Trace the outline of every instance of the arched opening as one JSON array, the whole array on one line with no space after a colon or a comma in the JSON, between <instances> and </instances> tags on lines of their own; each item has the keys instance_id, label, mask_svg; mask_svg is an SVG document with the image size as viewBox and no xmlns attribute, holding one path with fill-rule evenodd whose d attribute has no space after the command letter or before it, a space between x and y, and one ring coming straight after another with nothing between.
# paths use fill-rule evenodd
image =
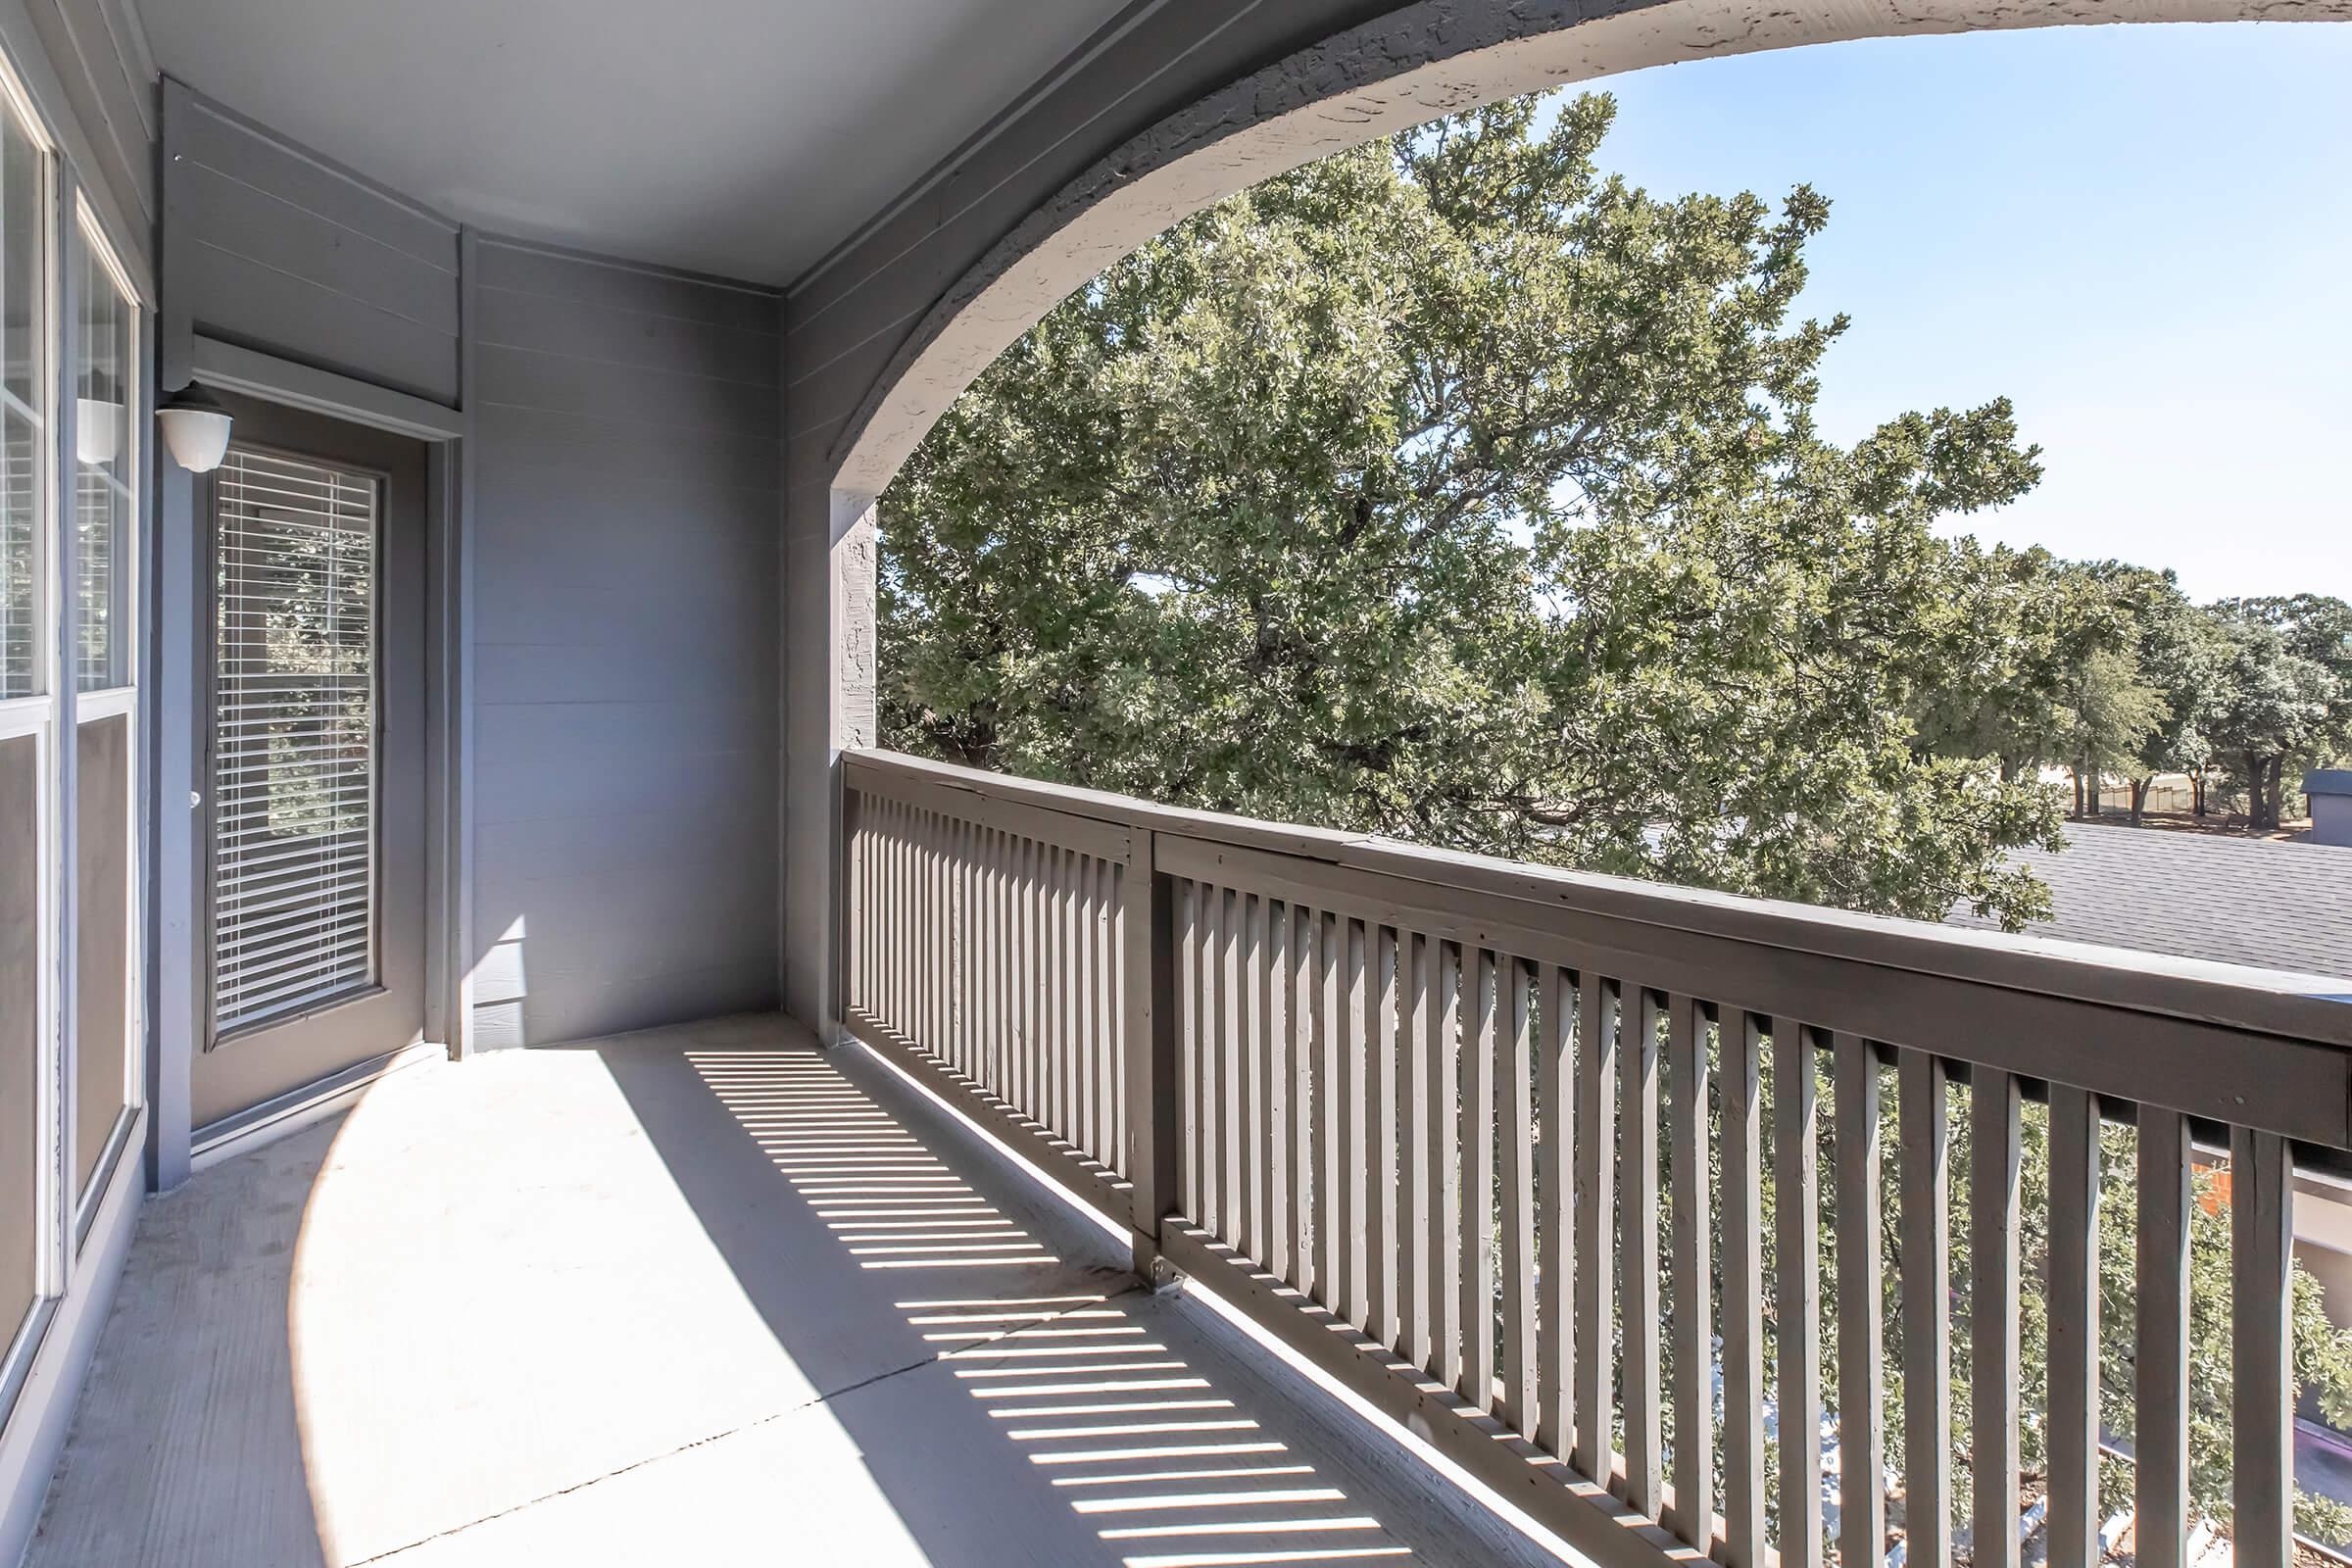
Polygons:
<instances>
[{"instance_id":1,"label":"arched opening","mask_svg":"<svg viewBox=\"0 0 2352 1568\"><path fill-rule=\"evenodd\" d=\"M1819 1072L1819 1096L1824 1102L1835 1102L1834 1137L1838 1141L1834 1155L1824 1155L1849 1167L1859 1159L1875 1160L1883 1147L1878 1125L1882 1105L1902 1105L1904 1144L1908 1148L1918 1136L1926 1136L1936 1149L1940 1174L1933 1179L1943 1184L1924 1189L1943 1212L1939 1231L1914 1211L1907 1216L1891 1196L1884 1200L1883 1210L1874 1203L1867 1228L1873 1234L1883 1216L1890 1234L1900 1234L1902 1250L1916 1259L1928 1248L1941 1250L1954 1233L1950 1226L1957 1223L1965 1235L1974 1226L1973 1246L1994 1249L2002 1244L2004 1223L2013 1229L2021 1210L2034 1216L2028 1223L2059 1228L2051 1217L2065 1209L2066 1199L2053 1199L2046 1184L2037 1193L2030 1184L2055 1181L2053 1148L2072 1147L2079 1152L2083 1138L2082 1107L2062 1095L2046 1103L2037 1102L2038 1086L2023 1085L2001 1073L1981 1075L1963 1087L1956 1079L1949 1082L1925 1061L1916 1073L1908 1051L1884 1052L1868 1042L1833 1045L1822 1041L1820 1051L1809 1041L1794 1049L1802 1055L1781 1056L1782 1036L1771 1036L1772 1054L1786 1085L1788 1067L1802 1061L1811 1094L1811 1079ZM1025 265L1019 254L1007 253L982 270L988 275L968 280L964 303L918 333L917 345L903 352L896 380L867 400L855 426L857 432L843 452L843 494L849 498L845 513L860 514L864 502L902 464L910 449L946 404L940 401L937 407L925 406L942 394L951 399L981 368L957 357L969 354L985 362L1041 315L1021 293L1025 288L1053 291L1056 300L1069 291L1057 285L1065 281L1074 286L1083 279L1051 278L1046 262ZM2013 1325L2022 1309L2013 1295L2000 1306L2001 1298L1983 1296L1975 1283L1964 1288L1967 1307L1963 1318L1952 1318L1951 1303L1955 1286L1949 1275L1939 1275L1932 1286L1915 1283L1924 1270L1903 1271L1898 1265L1886 1271L1885 1307L1874 1301L1865 1306L1866 1298L1846 1295L1848 1288L1838 1264L1829 1271L1838 1273L1839 1311L1851 1317L1869 1317L1871 1329L1863 1336L1877 1347L1860 1353L1873 1362L1883 1353L1889 1364L1900 1359L1906 1372L1919 1373L1918 1350L1906 1345L1900 1326L1888 1320L1916 1313L1915 1321L1934 1321L1941 1335L1965 1331L1969 1340L1973 1366L1980 1373L1989 1370L1994 1382L2016 1382L2020 1353L2043 1369L2039 1375L2056 1380L2053 1360L2065 1336L2062 1326L2053 1337L2049 1318L2036 1319L2026 1333L2022 1352ZM1486 101L1497 95L1469 85L1518 79L1503 72L1481 75L1462 61L1474 57L1482 68L1500 68L1504 58L1532 71L1534 62L1539 57L1549 62L1531 84L1577 80L1580 68L1585 75L1625 68L1638 57L1630 55L1617 67L1594 64L1595 48L1573 53L1547 51L1545 46L1576 35L1580 28L1490 45L1450 62L1448 69L1425 80L1416 80L1408 92L1392 82L1379 89L1357 88L1333 101L1346 104L1348 112L1363 115L1343 132L1330 122L1333 111L1293 111L1298 120L1288 127L1300 138L1266 153L1262 175L1298 166L1299 149L1320 134L1348 145L1379 131L1427 120L1432 115ZM1131 217L1126 210L1103 218L1103 227L1093 228L1097 210L1131 201L1148 206L1151 201L1173 201L1164 211L1181 215L1250 182L1258 175L1244 172L1251 168L1247 151L1230 145L1249 133L1225 137L1206 149L1169 166L1162 183L1146 159L1128 165L1130 179L1115 192L1084 207L1084 217L1054 220L1067 223L1073 249L1065 250L1057 243L1045 248L1054 263L1093 274L1103 256L1124 255L1136 238L1117 225ZM2229 1172L2208 1152L2191 1153L2185 1144L2172 1157L2143 1130L2156 1124L2144 1121L2123 1139L2108 1139L2104 1151L2109 1166L2136 1165L2136 1185L2127 1184L2115 1196L2134 1204L2143 1223L2154 1225L2158 1218L2145 1206L2156 1182L2149 1172L2174 1169L2184 1195L2180 1250L2183 1257L2195 1257L2199 1247L2244 1248L2243 1232L2234 1243L2224 1233L2234 1223L2230 1177L2241 1182L2260 1179L2249 1143L2245 1162ZM1677 1526L1673 1503L1662 1496L1657 1474L1670 1465L1680 1481L1683 1464L1673 1454L1673 1436L1666 1435L1662 1445L1654 1428L1646 1437L1638 1428L1642 1417L1655 1421L1658 1415L1654 1400L1645 1412L1638 1396L1630 1398L1633 1408L1615 1410L1619 1424L1612 1432L1605 1425L1597 1434L1601 1459L1598 1474L1588 1468L1590 1453L1585 1461L1573 1461L1594 1481L1613 1488L1639 1513L1659 1519L1696 1546L1716 1545L1715 1537L1701 1533L1714 1525L1712 1519L1695 1525L1687 1516ZM1676 1002L1672 992L1637 987L1614 995L1612 1021L1604 1030L1614 1029L1620 1048L1631 1050L1638 1035L1654 1047L1664 1041L1671 1061L1665 1069L1669 1096L1688 1095L1691 1076L1700 1077L1699 1105L1705 1105L1704 1078L1713 1069L1707 1053L1731 1051L1732 1032L1738 1021L1725 1022L1726 1014L1716 1013L1713 1022L1674 1022ZM1847 1402L1841 1418L1833 1411L1823 1452L1814 1458L1835 1471L1842 1460L1849 1471L1866 1451L1876 1461L1893 1441L1880 1426L1884 1419L1890 1426L1923 1419L1914 1431L1940 1432L1952 1424L1954 1402L1966 1407L1971 1397L1965 1384L1956 1385L1946 1401L1933 1406L1930 1416L1918 1418L1913 1404L1901 1402L1900 1396L1889 1406L1891 1413L1883 1418L1875 1411L1866 1420L1852 1401ZM1983 1474L1996 1474L2004 1460L1984 1446L2001 1441L2011 1444L2005 1467L2013 1477L2021 1462L2017 1445L2018 1403L2022 1398L2029 1435L2027 1452L2045 1458L2040 1446L2052 1426L2067 1418L2048 1394L2026 1395L2024 1383L2010 1391L2007 1440L1997 1439L2002 1414L1993 1399L1977 1403L1972 1445L1964 1446L1965 1463ZM1495 1005L1497 996L1510 997L1514 977L1498 963L1495 953L1479 951L1476 940L1461 941L1452 960L1462 967L1446 970L1447 938L1434 935L1428 940L1432 968L1413 970L1446 996L1459 998L1464 1008ZM1684 1337L1690 1313L1704 1314L1710 1308L1686 1297L1678 1305L1672 1302L1678 1276L1670 1264L1669 1255L1679 1244L1649 1236L1646 1252L1636 1250L1629 1255L1659 1275L1654 1295L1632 1294L1620 1300L1611 1300L1604 1286L1597 1304L1626 1321L1626 1313L1658 1315L1661 1297L1667 1299L1668 1332L1687 1354L1694 1342ZM1307 942L1300 927L1281 935L1280 914L1253 915L1253 896L1245 890L1215 915L1195 914L1203 920L1241 921L1222 928L1222 939L1242 943L1244 951L1282 951L1276 945L1285 941L1293 944ZM1850 1215L1840 1217L1833 1208L1821 1210L1818 1221L1823 1239L1836 1235L1830 1253L1869 1247L1870 1286L1866 1297L1876 1298L1883 1272L1875 1239L1866 1243ZM2183 1482L2202 1468L2208 1494L2194 1509L2185 1507L2181 1520L2176 1521L2184 1539L2195 1539L2189 1528L2190 1520L2211 1529L2217 1507L2210 1491L2215 1462L2229 1458L2225 1451L2209 1446L2182 1460ZM1642 25L1648 30L1636 29L1634 20L1614 19L1629 30L1628 49L1636 42L1658 50L1661 60L1678 48L1688 47L1690 40L1659 31L1669 13L1682 15L1681 8L1663 7L1640 14ZM1262 1229L1253 1235L1248 1212L1218 1228L1228 1244L1247 1255L1263 1260L1266 1238ZM1858 1543L1868 1540L1870 1526L1879 1529L1882 1548L1890 1517L1884 1511L1889 1499L1882 1497L1875 1504L1864 1526L1854 1526L1852 1513L1843 1521L1830 1520L1827 1527L1839 1530L1863 1530L1860 1537L1848 1537L1846 1551L1860 1549ZM1621 1330L1625 1338L1616 1344L1615 1354L1633 1354L1638 1378L1646 1375L1654 1385L1659 1377L1657 1335L1651 1334L1645 1370L1641 1356L1628 1348L1633 1331ZM1649 1190L1635 1201L1637 1219L1645 1211L1652 1221L1659 1219L1658 1186L1673 1186L1673 1174L1660 1178L1653 1166L1647 1178ZM1950 1544L1945 1524L1929 1534L1924 1520L1916 1516L1904 1528L1908 1537L1925 1543L1941 1542L1930 1560L1941 1560ZM2008 1179L2017 1183L2021 1166L2031 1170L2028 1193L2022 1198L2014 1187L2005 1200L1980 1197L2006 1167ZM2089 1492L2098 1493L2099 1394L2090 1394L2092 1436L2087 1445L2091 1474ZM2024 24L2033 21L2059 22L2084 20L2081 16L2024 16L2006 9L1997 17L1975 19L1987 24ZM1860 36L1901 30L1886 18L1875 18L1866 25L1849 14L1843 24L1853 30L1836 36ZM1723 1130L1700 1109L1693 1145L1687 1146L1684 1159L1709 1146L1704 1142ZM1631 1221L1612 1234L1609 1221L1591 1239L1605 1248L1613 1243L1636 1249L1637 1243L1631 1239ZM1828 1339L1840 1341L1840 1356L1856 1353L1851 1345L1856 1333L1833 1312L1833 1328L1823 1331ZM1702 1040L1712 1036L1714 1046L1701 1046L1697 1057L1673 1055L1674 1042L1693 1030ZM2052 1275L2059 1266L2046 1249L2037 1254L2029 1250L2025 1266L2034 1276ZM2179 14L2152 12L2132 20L2211 20L2217 14L2208 8L2191 8ZM1433 1349L1431 1364L1422 1369L1450 1382L1463 1373L1459 1364L1449 1364L1442 1352ZM1737 1288L1715 1280L1717 1308L1736 1313ZM1533 991L1519 992L1519 1004L1530 1009L1520 1015L1524 1027L1527 1019L1544 1017L1544 1003L1528 1000ZM1997 1520L1999 1503L1984 1504L1981 1494L1974 1522L1981 1530L1987 1520ZM1769 47L1776 43L1816 41L1800 36L1742 39L1742 47ZM2094 1097L2090 1108L2088 1142L2096 1149L2103 1143L2097 1117L2100 1108ZM1364 930L1364 954L1380 953L1381 931L1376 920ZM1949 1181L1949 1167L1944 1164L1956 1148L1967 1170L1958 1185ZM2139 1510L2150 1534L2172 1527L2149 1514L2148 1499L2143 1493ZM1933 24L1913 20L1911 26L1965 25L1971 20L1963 15L1937 17ZM2128 1289L2146 1287L2144 1273L2135 1277L2128 1261L2117 1278ZM1360 960L1399 966L1390 972L1401 974L1412 966L1393 952L1384 959L1376 956ZM2230 1334L2220 1331L2208 1348L2216 1356L2230 1353ZM1920 1125L1914 1125L1913 1104L1927 1102L1942 1105L1941 1114L1920 1116ZM1337 940L1343 954L1353 954L1346 918L1342 917ZM1571 1004L1563 994L1554 991L1552 1004L1581 1017L1583 1004ZM1654 1081L1642 1091L1654 1116L1659 1102L1655 1097L1660 1093ZM1951 1476L1944 1472L1954 1456L1949 1452L1936 1467L1948 1490ZM1538 968L1535 979L1518 982L1536 989L1553 978ZM1894 1165L1884 1184L1890 1195L1901 1186ZM1961 1218L1953 1220L1949 1210L1955 1197L1954 1184L1960 1188ZM2132 1376L2127 1355L2114 1376L2128 1384ZM1646 1152L1653 1161L1658 1154L1654 1122L1646 1134L1652 1141ZM1757 1061L1756 1039L1751 1035L1745 1045L1747 1062ZM2307 1334L2315 1329L2312 1322L2297 1322L2288 1335ZM1261 895L1268 909L1286 902L1271 893ZM1464 1180L1473 1180L1467 1154L1461 1154ZM2135 1329L2143 1336L2153 1332L2144 1316ZM1859 1189L1848 1189L1842 1195L1849 1201L1860 1200ZM1624 1468L1612 1473L1609 1466L1618 1455L1624 1455ZM1099 241L1101 251L1079 248L1090 237ZM1228 1191L1224 1201L1233 1204L1249 1201ZM1708 1384L1703 1380L1697 1386L1702 1392L1690 1400L1711 1403L1702 1394ZM1182 168L1186 177L1198 182L1187 187L1175 176ZM1503 1411L1504 1425L1518 1426L1513 1412ZM2006 1272L2014 1276L2021 1265L2013 1255ZM1870 1428L1867 1440L1855 1437L1857 1426ZM1629 1010L1637 1012L1640 1023L1628 1024L1625 1019ZM1502 1158L1509 1159L1508 1130L1506 1127ZM1636 1134L1619 1125L1618 1135L1631 1140ZM1964 1128L1951 1143L1946 1128ZM2112 1525L2112 1519L2094 1521L2094 1530ZM1465 1285L1465 1302L1476 1295L1476 1289ZM1832 1511L1842 1497L1832 1489ZM2201 1219L2188 1219L2185 1208L2192 1206ZM1599 1392L1605 1405L1613 1396L1607 1389ZM1798 1553L1802 1560L1813 1560L1813 1549ZM2243 1275L2236 1276L2235 1290L2244 1291ZM1276 922L1270 926L1250 923L1260 918ZM1644 1461L1652 1468L1646 1479L1641 1472ZM1788 1508L1791 1494L1784 1494L1780 1505ZM1330 149L1319 144L1304 157ZM1841 1371L1854 1373L1854 1363L1843 1363ZM1131 196L1134 191L1152 188L1147 196ZM1703 1297L1709 1287L1702 1280L1697 1293ZM1345 1316L1345 1282L1339 1302ZM1622 1288L1637 1293L1642 1287L1630 1283ZM1726 1362L1719 1371L1725 1377L1732 1375ZM2071 1133L2063 1118L2075 1116ZM1492 1168L1483 1173L1486 1180L1495 1179ZM1332 938L1319 935L1311 940L1328 943ZM1624 1157L1639 1163L1642 1152ZM2143 1260L2146 1247L2134 1242ZM1148 220L1132 216L1132 221L1140 225ZM2013 1507L2020 1500L2013 1494L2008 1500ZM1556 1449L1562 1458L1569 1457L1568 1449ZM1905 1488L1914 1478L1904 1471ZM1483 1135L1490 1139L1494 1135L1490 1126ZM1703 1330L1696 1344L1706 1346ZM2185 1195L2194 1194L2194 1203L2189 1205ZM1808 1121L1812 1114L1809 1102L1805 1110ZM1494 1348L1490 1344L1485 1352L1492 1356ZM1775 1465L1788 1462L1776 1454ZM1376 104L1365 95L1379 94ZM1341 961L1357 961L1361 954ZM1198 1022L1200 1012L1186 1014ZM1935 1129L1922 1135L1919 1126ZM2118 20L2104 13L2099 20ZM1152 223L1152 233L1165 224ZM2000 1358L2007 1357L2005 1375ZM1407 1360L1418 1360L1408 1349ZM1908 1195L1916 1189L1900 1187ZM2014 1278L2005 1287L2014 1290ZM2123 1459L2134 1459L2128 1450ZM1465 1307L1465 1317L1475 1316Z\"/></svg>"}]
</instances>

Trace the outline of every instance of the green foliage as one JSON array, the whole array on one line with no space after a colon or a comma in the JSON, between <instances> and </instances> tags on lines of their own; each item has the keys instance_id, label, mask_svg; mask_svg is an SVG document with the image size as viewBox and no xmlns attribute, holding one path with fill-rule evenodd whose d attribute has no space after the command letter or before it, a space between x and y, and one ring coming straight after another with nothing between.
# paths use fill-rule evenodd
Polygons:
<instances>
[{"instance_id":1,"label":"green foliage","mask_svg":"<svg viewBox=\"0 0 2352 1568\"><path fill-rule=\"evenodd\" d=\"M2307 594L2290 597L2229 601L2213 609L2224 651L2224 674L2203 724L2234 786L2248 799L2250 821L2257 828L2277 828L2289 780L2305 768L2324 765L2352 752L2352 606L2341 600Z\"/></svg>"},{"instance_id":2,"label":"green foliage","mask_svg":"<svg viewBox=\"0 0 2352 1568\"><path fill-rule=\"evenodd\" d=\"M1555 863L1933 918L1963 900L2016 926L2046 906L2039 885L1998 858L2004 847L2053 841L2053 806L2031 782L1923 738L1917 717L2000 656L1969 609L1991 558L1936 539L1936 519L2015 498L2039 476L2006 405L1898 415L1850 448L1822 439L1813 421L1819 363L1845 323L1790 317L1828 204L1801 186L1776 208L1751 195L1656 199L1596 167L1613 103L1588 95L1542 131L1534 99L1495 106L1276 178L1190 220L1100 276L1004 355L930 435L884 500L883 729L892 744L956 760L1221 809L1344 826Z\"/></svg>"}]
</instances>

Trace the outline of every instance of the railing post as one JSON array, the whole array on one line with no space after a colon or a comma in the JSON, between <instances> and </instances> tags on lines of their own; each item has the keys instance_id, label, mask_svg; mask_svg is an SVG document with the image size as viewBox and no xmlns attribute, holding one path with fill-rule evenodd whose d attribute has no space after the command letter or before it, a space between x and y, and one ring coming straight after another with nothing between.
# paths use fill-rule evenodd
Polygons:
<instances>
[{"instance_id":1,"label":"railing post","mask_svg":"<svg viewBox=\"0 0 2352 1568\"><path fill-rule=\"evenodd\" d=\"M1177 1157L1180 1135L1176 1057L1175 962L1170 881L1155 870L1155 834L1138 828L1121 886L1122 969L1126 978L1120 1045L1125 1054L1132 1247L1135 1272L1148 1284L1159 1284L1167 1273L1159 1251L1161 1223L1177 1206Z\"/></svg>"},{"instance_id":2,"label":"railing post","mask_svg":"<svg viewBox=\"0 0 2352 1568\"><path fill-rule=\"evenodd\" d=\"M852 988L865 977L858 974L853 949L858 937L859 922L869 916L858 902L868 896L861 877L863 849L859 842L862 795L848 782L846 768L837 761L833 773L835 834L831 885L833 906L826 948L828 1015L812 1022L820 1048L830 1048L849 1042L848 1013L857 1000Z\"/></svg>"}]
</instances>

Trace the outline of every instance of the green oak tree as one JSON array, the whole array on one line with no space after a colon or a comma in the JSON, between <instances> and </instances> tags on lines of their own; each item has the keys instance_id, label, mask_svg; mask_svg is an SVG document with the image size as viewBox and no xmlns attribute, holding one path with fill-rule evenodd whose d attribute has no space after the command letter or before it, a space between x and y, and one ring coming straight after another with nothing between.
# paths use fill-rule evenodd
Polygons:
<instances>
[{"instance_id":1,"label":"green oak tree","mask_svg":"<svg viewBox=\"0 0 2352 1568\"><path fill-rule=\"evenodd\" d=\"M2232 786L2247 798L2249 825L2259 831L2278 827L2288 782L2304 768L2325 764L2352 752L2352 606L2330 597L2307 595L2227 601L2213 608L2227 648L2224 674L2206 725L2213 745L2229 768Z\"/></svg>"},{"instance_id":2,"label":"green oak tree","mask_svg":"<svg viewBox=\"0 0 2352 1568\"><path fill-rule=\"evenodd\" d=\"M2044 891L1999 852L2055 838L2055 808L2034 782L1924 734L1920 720L2006 655L1969 607L1988 557L1939 540L1936 520L2016 498L2039 477L2006 403L1895 415L1850 446L1826 439L1814 418L1821 360L1846 322L1797 318L1793 308L1828 203L1801 186L1776 206L1751 195L1658 198L1602 172L1595 158L1615 109L1597 94L1556 106L1522 99L1457 117L1270 180L1173 228L1065 301L987 370L925 440L884 499L882 729L892 744L944 759L1215 808L1365 829L1450 847L1871 910L1936 917L1962 901L2017 926L2045 907Z\"/></svg>"}]
</instances>

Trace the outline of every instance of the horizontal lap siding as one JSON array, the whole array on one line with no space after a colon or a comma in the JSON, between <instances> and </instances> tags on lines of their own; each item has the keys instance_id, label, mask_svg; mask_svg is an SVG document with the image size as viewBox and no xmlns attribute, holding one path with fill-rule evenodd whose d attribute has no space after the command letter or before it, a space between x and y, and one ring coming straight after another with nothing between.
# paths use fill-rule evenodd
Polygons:
<instances>
[{"instance_id":1,"label":"horizontal lap siding","mask_svg":"<svg viewBox=\"0 0 2352 1568\"><path fill-rule=\"evenodd\" d=\"M167 83L165 187L169 240L168 331L191 330L455 407L460 377L458 225L233 116L175 83Z\"/></svg>"},{"instance_id":2,"label":"horizontal lap siding","mask_svg":"<svg viewBox=\"0 0 2352 1568\"><path fill-rule=\"evenodd\" d=\"M143 275L148 232L156 214L154 144L157 130L157 100L129 12L132 0L25 0L24 8L58 78L81 139L74 157L82 184L100 186L122 222L115 236L143 260L133 264Z\"/></svg>"},{"instance_id":3,"label":"horizontal lap siding","mask_svg":"<svg viewBox=\"0 0 2352 1568\"><path fill-rule=\"evenodd\" d=\"M474 425L477 926L490 949L477 975L477 1039L487 1047L539 1044L776 1003L777 583L777 299L767 294L486 239L476 248Z\"/></svg>"}]
</instances>

